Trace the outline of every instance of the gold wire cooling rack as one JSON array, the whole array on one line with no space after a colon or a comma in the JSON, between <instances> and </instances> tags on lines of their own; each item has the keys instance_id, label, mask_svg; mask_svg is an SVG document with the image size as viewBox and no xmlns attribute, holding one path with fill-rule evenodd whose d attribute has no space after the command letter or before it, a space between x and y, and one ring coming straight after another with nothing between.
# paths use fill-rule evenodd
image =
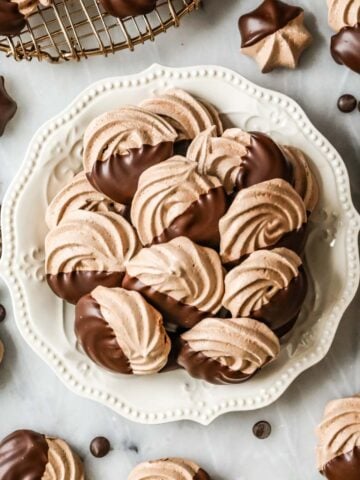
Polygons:
<instances>
[{"instance_id":1,"label":"gold wire cooling rack","mask_svg":"<svg viewBox=\"0 0 360 480\"><path fill-rule=\"evenodd\" d=\"M19 36L11 37L0 37L0 50L13 57L17 60L31 60L35 58L52 62L58 62L66 60L78 60L96 55L107 55L123 49L133 50L135 46L149 40L153 41L157 35L165 31L172 26L178 26L183 16L191 12L199 6L201 0L158 0L156 9L148 15L127 18L120 20L104 12L97 0L54 0L48 8L40 7L28 18L26 27Z\"/></svg>"}]
</instances>

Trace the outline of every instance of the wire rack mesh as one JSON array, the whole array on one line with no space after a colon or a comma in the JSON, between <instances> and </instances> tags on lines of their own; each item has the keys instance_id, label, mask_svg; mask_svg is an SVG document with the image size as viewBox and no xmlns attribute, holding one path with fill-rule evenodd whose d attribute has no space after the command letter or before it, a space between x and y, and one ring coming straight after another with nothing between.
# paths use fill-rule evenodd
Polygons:
<instances>
[{"instance_id":1,"label":"wire rack mesh","mask_svg":"<svg viewBox=\"0 0 360 480\"><path fill-rule=\"evenodd\" d=\"M183 16L197 9L201 0L158 0L156 9L148 15L118 19L106 13L97 0L54 0L48 8L40 7L28 18L26 27L19 36L9 37L0 37L0 50L13 57L17 60L31 60L35 58L52 62L57 62L69 60L78 60L96 55L107 55L123 49L133 50L137 44L141 44L148 40L153 41L157 35L164 32L172 26L178 26Z\"/></svg>"}]
</instances>

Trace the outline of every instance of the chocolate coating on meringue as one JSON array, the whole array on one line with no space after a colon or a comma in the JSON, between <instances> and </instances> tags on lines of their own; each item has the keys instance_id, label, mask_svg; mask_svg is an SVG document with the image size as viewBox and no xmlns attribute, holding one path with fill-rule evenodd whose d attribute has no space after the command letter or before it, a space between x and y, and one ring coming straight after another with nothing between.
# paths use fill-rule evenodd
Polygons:
<instances>
[{"instance_id":1,"label":"chocolate coating on meringue","mask_svg":"<svg viewBox=\"0 0 360 480\"><path fill-rule=\"evenodd\" d=\"M154 480L211 480L207 473L195 463L189 460L180 458L167 458L165 459L155 460L142 463L136 466L130 474L127 480L145 480L149 479Z\"/></svg>"},{"instance_id":2,"label":"chocolate coating on meringue","mask_svg":"<svg viewBox=\"0 0 360 480\"><path fill-rule=\"evenodd\" d=\"M302 8L290 5L278 0L265 0L261 5L254 10L240 17L239 22L239 27L242 39L242 48L251 46L268 36L274 33L287 25L291 21L297 17L303 12Z\"/></svg>"},{"instance_id":3,"label":"chocolate coating on meringue","mask_svg":"<svg viewBox=\"0 0 360 480\"><path fill-rule=\"evenodd\" d=\"M8 123L14 116L17 110L17 105L15 101L10 97L5 88L5 82L4 77L0 76L0 136L2 136ZM0 0L0 30L1 28L1 12L2 4ZM10 1L9 4L14 5Z\"/></svg>"},{"instance_id":4,"label":"chocolate coating on meringue","mask_svg":"<svg viewBox=\"0 0 360 480\"><path fill-rule=\"evenodd\" d=\"M157 0L100 0L105 10L112 15L118 18L124 18L130 16L143 15L149 13L155 9Z\"/></svg>"},{"instance_id":5,"label":"chocolate coating on meringue","mask_svg":"<svg viewBox=\"0 0 360 480\"><path fill-rule=\"evenodd\" d=\"M41 480L45 471L48 460L48 454L49 448L44 435L28 430L18 430L9 435L0 442L0 478L5 480L18 480L22 479L33 480Z\"/></svg>"},{"instance_id":6,"label":"chocolate coating on meringue","mask_svg":"<svg viewBox=\"0 0 360 480\"><path fill-rule=\"evenodd\" d=\"M15 35L19 35L24 28L26 24L26 20L24 15L20 12L18 4L9 0L0 0L0 35L4 35L8 36Z\"/></svg>"},{"instance_id":7,"label":"chocolate coating on meringue","mask_svg":"<svg viewBox=\"0 0 360 480\"><path fill-rule=\"evenodd\" d=\"M333 36L331 40L331 55L338 64L346 66L357 73L360 73L360 23L357 23L355 26L342 28L339 33Z\"/></svg>"}]
</instances>

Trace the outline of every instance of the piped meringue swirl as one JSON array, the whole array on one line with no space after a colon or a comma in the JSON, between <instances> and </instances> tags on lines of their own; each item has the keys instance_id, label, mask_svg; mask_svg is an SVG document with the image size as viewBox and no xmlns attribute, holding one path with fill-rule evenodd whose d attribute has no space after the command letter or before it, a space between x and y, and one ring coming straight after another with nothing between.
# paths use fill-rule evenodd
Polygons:
<instances>
[{"instance_id":1,"label":"piped meringue swirl","mask_svg":"<svg viewBox=\"0 0 360 480\"><path fill-rule=\"evenodd\" d=\"M204 247L198 246L186 237L178 237L167 243L144 248L127 264L126 269L128 275L133 278L137 278L143 285L150 286L157 291L169 296L177 301L194 307L203 312L216 313L221 307L221 303L224 291L224 275L219 256L214 250Z\"/></svg>"},{"instance_id":2,"label":"piped meringue swirl","mask_svg":"<svg viewBox=\"0 0 360 480\"><path fill-rule=\"evenodd\" d=\"M131 210L131 220L137 231L143 245L150 245L156 238L161 236L168 227L191 207L203 195L207 194L214 189L222 188L221 182L215 177L199 174L197 170L197 163L180 156L175 156L146 170L140 177L137 191L133 199ZM208 212L210 218L212 212Z\"/></svg>"},{"instance_id":3,"label":"piped meringue swirl","mask_svg":"<svg viewBox=\"0 0 360 480\"><path fill-rule=\"evenodd\" d=\"M191 140L196 137L199 133L214 126L215 130L218 135L222 134L223 129L219 114L213 106L197 99L184 90L178 89L170 89L163 94L154 98L147 99L142 102L140 106L154 114L164 117L173 127L178 133L177 140Z\"/></svg>"},{"instance_id":4,"label":"piped meringue swirl","mask_svg":"<svg viewBox=\"0 0 360 480\"><path fill-rule=\"evenodd\" d=\"M96 212L114 212L120 214L124 212L125 206L113 201L103 194L94 189L87 179L85 172L80 172L56 195L49 205L46 212L46 222L49 229L55 228L63 219L66 219L69 213L75 210L84 210Z\"/></svg>"},{"instance_id":5,"label":"piped meringue swirl","mask_svg":"<svg viewBox=\"0 0 360 480\"><path fill-rule=\"evenodd\" d=\"M343 27L347 26L351 26L351 27L360 22L360 4L358 0L327 0L328 8L328 21L331 28L336 32L340 31Z\"/></svg>"},{"instance_id":6,"label":"piped meringue swirl","mask_svg":"<svg viewBox=\"0 0 360 480\"><path fill-rule=\"evenodd\" d=\"M69 446L64 440L57 438L52 438L46 437L46 441L48 445L48 460L42 480L84 480L84 470L82 462L78 456Z\"/></svg>"},{"instance_id":7,"label":"piped meringue swirl","mask_svg":"<svg viewBox=\"0 0 360 480\"><path fill-rule=\"evenodd\" d=\"M230 263L254 251L274 245L287 233L300 230L307 220L304 202L299 195L289 183L281 179L274 179L253 186L243 190L238 193L228 211L219 222L219 226L221 238L220 252L223 263Z\"/></svg>"},{"instance_id":8,"label":"piped meringue swirl","mask_svg":"<svg viewBox=\"0 0 360 480\"><path fill-rule=\"evenodd\" d=\"M298 276L300 267L302 262L299 256L291 250L284 248L278 248L271 250L261 250L254 252L238 266L230 271L225 278L225 292L223 300L223 304L231 313L233 317L251 316L251 312L261 309L264 305L268 304L279 291L287 288L292 280Z\"/></svg>"},{"instance_id":9,"label":"piped meringue swirl","mask_svg":"<svg viewBox=\"0 0 360 480\"><path fill-rule=\"evenodd\" d=\"M144 462L136 466L130 474L127 480L206 480L210 480L208 474L192 461L180 458L166 458L166 459Z\"/></svg>"},{"instance_id":10,"label":"piped meringue swirl","mask_svg":"<svg viewBox=\"0 0 360 480\"><path fill-rule=\"evenodd\" d=\"M327 463L339 456L349 453L355 448L360 448L360 396L356 396L332 401L326 407L322 423L318 426L317 431L318 444L317 447L317 463L319 471L323 471Z\"/></svg>"},{"instance_id":11,"label":"piped meringue swirl","mask_svg":"<svg viewBox=\"0 0 360 480\"><path fill-rule=\"evenodd\" d=\"M45 240L46 273L52 275L77 271L112 272L124 272L126 262L130 260L137 251L139 246L136 234L132 227L124 218L117 214L109 212L103 213L97 213L81 210L70 212L65 220L49 232Z\"/></svg>"},{"instance_id":12,"label":"piped meringue swirl","mask_svg":"<svg viewBox=\"0 0 360 480\"><path fill-rule=\"evenodd\" d=\"M127 106L101 115L93 120L88 127L84 135L84 145L83 162L85 171L90 172L96 161L104 161L114 155L123 155L128 153L129 149L139 149L145 145L154 146L167 142L174 142L177 135L175 130L164 120L159 116L139 107Z\"/></svg>"}]
</instances>

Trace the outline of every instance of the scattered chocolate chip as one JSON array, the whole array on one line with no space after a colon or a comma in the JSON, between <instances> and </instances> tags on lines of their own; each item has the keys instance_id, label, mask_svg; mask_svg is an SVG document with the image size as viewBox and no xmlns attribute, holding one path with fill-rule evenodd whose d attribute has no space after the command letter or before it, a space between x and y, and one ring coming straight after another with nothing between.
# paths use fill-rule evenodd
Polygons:
<instances>
[{"instance_id":1,"label":"scattered chocolate chip","mask_svg":"<svg viewBox=\"0 0 360 480\"><path fill-rule=\"evenodd\" d=\"M4 321L6 317L6 311L5 307L1 304L0 305L0 322Z\"/></svg>"},{"instance_id":2,"label":"scattered chocolate chip","mask_svg":"<svg viewBox=\"0 0 360 480\"><path fill-rule=\"evenodd\" d=\"M111 447L110 443L108 439L100 436L101 437L97 437L92 440L90 446L90 450L93 456L97 458L101 458L105 456L109 453Z\"/></svg>"},{"instance_id":3,"label":"scattered chocolate chip","mask_svg":"<svg viewBox=\"0 0 360 480\"><path fill-rule=\"evenodd\" d=\"M272 429L270 424L266 421L258 421L253 427L253 434L259 439L265 439L269 437Z\"/></svg>"},{"instance_id":4,"label":"scattered chocolate chip","mask_svg":"<svg viewBox=\"0 0 360 480\"><path fill-rule=\"evenodd\" d=\"M337 104L340 111L345 113L349 113L355 110L355 109L357 105L357 101L355 97L353 95L349 94L345 94L340 97Z\"/></svg>"}]
</instances>

